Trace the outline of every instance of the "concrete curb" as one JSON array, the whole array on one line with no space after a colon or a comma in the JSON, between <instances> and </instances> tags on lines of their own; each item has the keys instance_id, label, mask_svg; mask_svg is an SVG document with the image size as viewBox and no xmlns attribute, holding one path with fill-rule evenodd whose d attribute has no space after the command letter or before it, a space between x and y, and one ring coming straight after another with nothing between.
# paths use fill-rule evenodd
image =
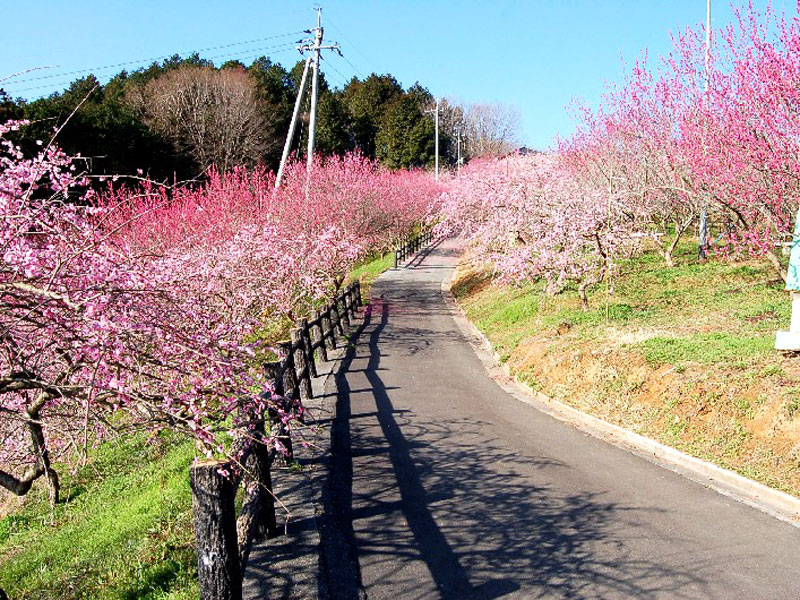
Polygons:
<instances>
[{"instance_id":1,"label":"concrete curb","mask_svg":"<svg viewBox=\"0 0 800 600\"><path fill-rule=\"evenodd\" d=\"M588 434L631 452L653 463L668 469L719 493L757 509L800 529L800 499L747 478L732 471L689 455L671 447L583 412L538 392L512 374L508 365L504 364L486 336L469 320L456 301L451 290L452 276L441 284L442 296L459 328L468 340L489 374L502 388L518 400L539 410Z\"/></svg>"}]
</instances>

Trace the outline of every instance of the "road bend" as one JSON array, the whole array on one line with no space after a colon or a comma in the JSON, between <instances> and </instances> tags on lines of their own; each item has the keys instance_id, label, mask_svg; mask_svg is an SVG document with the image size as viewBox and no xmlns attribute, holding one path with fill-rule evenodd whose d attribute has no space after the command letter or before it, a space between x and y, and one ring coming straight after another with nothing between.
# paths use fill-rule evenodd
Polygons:
<instances>
[{"instance_id":1,"label":"road bend","mask_svg":"<svg viewBox=\"0 0 800 600\"><path fill-rule=\"evenodd\" d=\"M321 581L332 599L349 599L642 598L794 599L800 597L800 533L798 529L619 448L588 435L517 400L500 388L488 375L469 342L460 331L441 293L441 283L452 275L459 255L455 242L445 241L406 267L388 272L377 281L366 316L336 378L336 416L331 427L332 449L323 496Z\"/></svg>"}]
</instances>

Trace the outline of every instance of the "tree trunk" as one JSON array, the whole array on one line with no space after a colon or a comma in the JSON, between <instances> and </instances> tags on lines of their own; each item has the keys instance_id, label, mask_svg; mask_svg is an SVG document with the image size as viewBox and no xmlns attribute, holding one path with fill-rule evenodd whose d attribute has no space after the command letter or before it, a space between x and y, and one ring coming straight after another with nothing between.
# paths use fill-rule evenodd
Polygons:
<instances>
[{"instance_id":1,"label":"tree trunk","mask_svg":"<svg viewBox=\"0 0 800 600\"><path fill-rule=\"evenodd\" d=\"M198 561L198 576L201 600L242 600L242 579L237 538L235 507L235 498L236 488L232 479L219 472L224 468L230 469L229 463L210 462L193 465L190 470L190 482L193 495L193 509Z\"/></svg>"},{"instance_id":2,"label":"tree trunk","mask_svg":"<svg viewBox=\"0 0 800 600\"><path fill-rule=\"evenodd\" d=\"M275 514L275 508L270 468L271 464L269 449L266 445L263 420L261 420L256 429L252 434L255 438L253 447L244 464L243 484L245 496L240 515L237 521L237 533L241 568L244 572L253 541L267 537L271 538L275 536L277 528Z\"/></svg>"},{"instance_id":3,"label":"tree trunk","mask_svg":"<svg viewBox=\"0 0 800 600\"><path fill-rule=\"evenodd\" d=\"M33 482L44 474L44 470L36 466L28 469L22 477L18 478L4 471L0 470L0 486L12 493L19 496L23 496L29 491L32 486Z\"/></svg>"},{"instance_id":4,"label":"tree trunk","mask_svg":"<svg viewBox=\"0 0 800 600\"><path fill-rule=\"evenodd\" d=\"M582 305L582 309L585 313L589 310L588 297L586 292L586 288L588 284L582 281L578 284L578 291L581 301Z\"/></svg>"},{"instance_id":5,"label":"tree trunk","mask_svg":"<svg viewBox=\"0 0 800 600\"><path fill-rule=\"evenodd\" d=\"M40 410L49 398L46 393L42 393L35 403L28 407L27 411L28 417L28 426L37 460L37 467L41 468L48 483L49 499L52 507L59 501L60 485L58 475L51 465L49 452L40 419Z\"/></svg>"},{"instance_id":6,"label":"tree trunk","mask_svg":"<svg viewBox=\"0 0 800 600\"><path fill-rule=\"evenodd\" d=\"M53 468L51 464L49 452L40 419L40 410L49 398L48 394L43 392L26 410L27 416L27 425L31 439L32 447L35 457L35 465L30 467L19 479L7 472L0 470L0 486L19 496L26 495L36 480L44 475L48 485L49 499L52 507L59 502L60 488L60 483L57 473Z\"/></svg>"},{"instance_id":7,"label":"tree trunk","mask_svg":"<svg viewBox=\"0 0 800 600\"><path fill-rule=\"evenodd\" d=\"M788 274L787 273L777 254L772 251L767 251L765 255L777 273L784 283L786 283Z\"/></svg>"}]
</instances>

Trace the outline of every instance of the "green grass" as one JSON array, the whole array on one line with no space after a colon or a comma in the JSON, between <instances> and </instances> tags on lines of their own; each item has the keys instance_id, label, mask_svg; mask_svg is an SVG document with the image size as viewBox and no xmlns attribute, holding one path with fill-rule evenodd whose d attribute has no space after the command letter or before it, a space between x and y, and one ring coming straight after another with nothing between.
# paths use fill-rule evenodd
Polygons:
<instances>
[{"instance_id":1,"label":"green grass","mask_svg":"<svg viewBox=\"0 0 800 600\"><path fill-rule=\"evenodd\" d=\"M710 329L726 331L731 335L688 338L684 341L668 339L656 340L639 348L649 359L661 360L669 356L705 362L725 361L739 354L745 358L763 353L768 345L767 339L779 328L789 323L791 306L769 266L761 263L743 264L714 260L700 262L695 258L696 248L688 242L680 247L676 260L683 261L674 267L667 267L655 253L647 253L621 262L611 286L602 283L589 291L589 311L583 311L574 285L556 296L546 296L542 282L533 282L519 286L487 285L488 273L475 275L470 280L458 282L453 289L455 296L463 300L468 316L497 344L511 350L522 338L566 326L574 337L592 338L598 329L606 325L657 328L672 328L677 324L690 325L697 322L698 314L713 317ZM486 287L486 292L473 294L474 288ZM707 343L711 346L706 352L699 347Z\"/></svg>"},{"instance_id":2,"label":"green grass","mask_svg":"<svg viewBox=\"0 0 800 600\"><path fill-rule=\"evenodd\" d=\"M361 280L362 292L366 300L370 288L376 279L385 271L393 267L394 263L394 254L390 252L383 255L371 256L353 269L348 276L348 281Z\"/></svg>"},{"instance_id":3,"label":"green grass","mask_svg":"<svg viewBox=\"0 0 800 600\"><path fill-rule=\"evenodd\" d=\"M188 468L194 456L192 442L169 439L148 443L142 435L125 441L106 443L93 452L89 463L74 475L62 474L66 500L51 510L42 489L30 491L21 510L0 520L0 585L13 600L36 599L185 599L197 597L196 563L191 522L191 494L188 483Z\"/></svg>"},{"instance_id":4,"label":"green grass","mask_svg":"<svg viewBox=\"0 0 800 600\"><path fill-rule=\"evenodd\" d=\"M678 338L654 337L646 340L634 346L640 349L649 363L654 366L666 364L672 365L683 362L698 362L707 364L748 362L774 352L774 336L747 336L721 332L693 334Z\"/></svg>"}]
</instances>

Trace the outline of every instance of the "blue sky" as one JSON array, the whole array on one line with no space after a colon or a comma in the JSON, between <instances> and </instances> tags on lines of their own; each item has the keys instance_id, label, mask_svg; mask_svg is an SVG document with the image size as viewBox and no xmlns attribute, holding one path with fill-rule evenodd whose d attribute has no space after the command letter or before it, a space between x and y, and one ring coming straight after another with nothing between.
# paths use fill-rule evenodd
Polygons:
<instances>
[{"instance_id":1,"label":"blue sky","mask_svg":"<svg viewBox=\"0 0 800 600\"><path fill-rule=\"evenodd\" d=\"M321 0L326 40L339 41L347 60L332 56L321 67L332 84L340 87L353 75L363 76L373 72L394 74L405 87L419 81L436 95L456 97L464 101L498 101L515 104L523 114L523 143L545 149L556 134L568 135L573 126L566 107L574 97L596 103L606 82L620 78L622 59L630 63L646 48L652 58L670 51L670 33L705 20L705 0L460 0L413 0L391 1ZM125 2L86 0L78 2L0 0L5 23L0 41L0 79L28 68L55 66L0 82L12 95L33 98L59 90L80 74L67 74L92 68L101 81L122 68L97 68L206 48L201 54L220 63L231 57L248 61L263 53L288 67L299 58L292 44L316 21L311 2L251 0L225 2L174 0ZM730 21L730 3L712 0L712 27L719 27ZM774 9L796 15L795 0L773 0ZM754 6L762 8L767 0L753 0ZM133 69L148 62L124 65Z\"/></svg>"}]
</instances>

